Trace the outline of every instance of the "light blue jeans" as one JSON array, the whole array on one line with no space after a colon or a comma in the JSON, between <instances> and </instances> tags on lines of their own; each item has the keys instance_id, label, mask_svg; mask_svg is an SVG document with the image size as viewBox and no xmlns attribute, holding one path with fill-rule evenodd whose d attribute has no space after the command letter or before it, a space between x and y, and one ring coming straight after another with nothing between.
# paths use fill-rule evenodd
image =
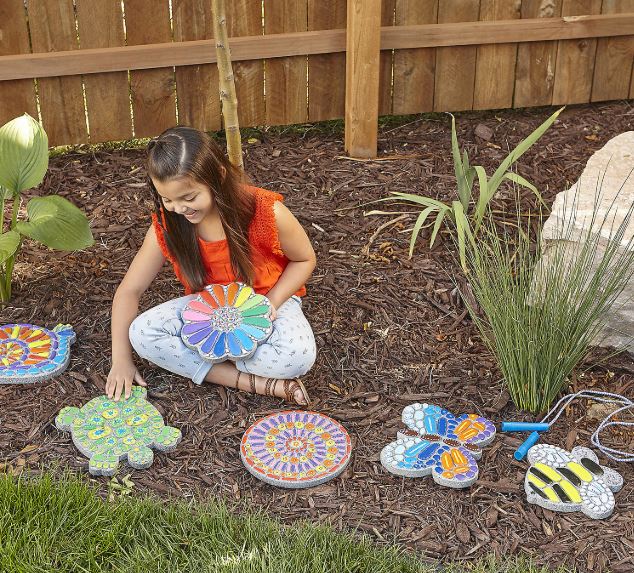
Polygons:
<instances>
[{"instance_id":1,"label":"light blue jeans","mask_svg":"<svg viewBox=\"0 0 634 573\"><path fill-rule=\"evenodd\" d=\"M167 302L152 308L139 315L131 324L129 331L130 342L138 355L161 367L174 373L191 379L195 384L202 384L213 364L203 360L197 352L185 346L180 336L183 325L181 313L185 305L197 295L188 295ZM254 355L245 360L239 360L235 362L237 369L243 372L265 377L289 379L301 376L310 370L316 359L316 346L313 332L302 311L300 297L293 296L277 309L277 317L273 324L273 331L267 340L259 345Z\"/></svg>"}]
</instances>

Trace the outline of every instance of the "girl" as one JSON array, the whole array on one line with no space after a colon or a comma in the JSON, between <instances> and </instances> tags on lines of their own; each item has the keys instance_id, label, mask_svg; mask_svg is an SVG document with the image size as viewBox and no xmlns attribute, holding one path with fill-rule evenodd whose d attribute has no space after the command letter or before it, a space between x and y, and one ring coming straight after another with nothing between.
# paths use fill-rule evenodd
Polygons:
<instances>
[{"instance_id":1,"label":"girl","mask_svg":"<svg viewBox=\"0 0 634 573\"><path fill-rule=\"evenodd\" d=\"M142 357L172 372L190 378L198 385L205 381L256 393L280 397L303 405L309 402L307 391L297 376L305 374L314 363L316 350L313 332L301 310L301 298L305 293L304 285L315 267L315 255L307 235L297 220L283 204L280 195L244 184L240 173L207 134L192 128L179 126L167 130L148 144L148 182L154 201L153 223L115 294L112 309L112 364L106 386L107 395L117 401L123 393L129 398L133 382L146 386L133 361L132 348ZM180 337L182 308L208 283L226 284L237 280L251 285L256 292L266 295L273 306L273 332L249 359L212 365L184 345ZM137 317L139 299L158 273L166 260L170 262L187 295L152 308Z\"/></svg>"}]
</instances>

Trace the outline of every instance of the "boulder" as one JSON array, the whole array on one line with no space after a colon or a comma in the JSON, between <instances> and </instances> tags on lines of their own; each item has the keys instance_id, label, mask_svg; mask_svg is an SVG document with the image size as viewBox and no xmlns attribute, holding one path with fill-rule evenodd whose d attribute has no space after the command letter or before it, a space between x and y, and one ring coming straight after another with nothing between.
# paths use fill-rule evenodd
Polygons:
<instances>
[{"instance_id":1,"label":"boulder","mask_svg":"<svg viewBox=\"0 0 634 573\"><path fill-rule=\"evenodd\" d=\"M592 155L578 181L568 189L557 194L551 213L542 230L541 246L545 264L556 248L564 248L564 257L571 257L578 253L581 242L587 239L588 233L599 234L598 252L594 262L595 267L613 238L616 230L623 222L634 201L634 130L615 136L602 148ZM593 341L596 345L609 347L623 347L634 354L634 279L632 279L609 310L605 327ZM620 242L619 251L634 249L631 239L634 234L634 217L632 217ZM596 215L592 221L593 210Z\"/></svg>"}]
</instances>

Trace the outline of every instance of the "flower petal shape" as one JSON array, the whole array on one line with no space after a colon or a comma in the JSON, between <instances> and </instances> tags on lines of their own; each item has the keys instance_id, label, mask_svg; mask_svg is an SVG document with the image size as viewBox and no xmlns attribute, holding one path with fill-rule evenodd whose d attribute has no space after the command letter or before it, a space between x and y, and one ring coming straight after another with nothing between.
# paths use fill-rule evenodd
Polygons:
<instances>
[{"instance_id":1,"label":"flower petal shape","mask_svg":"<svg viewBox=\"0 0 634 573\"><path fill-rule=\"evenodd\" d=\"M209 285L185 306L181 315L184 325L181 331L181 337L185 345L199 353L202 358L213 363L228 360L244 359L249 357L257 350L257 345L265 340L272 333L271 304L265 296L255 293L251 287L238 282L225 285L215 284Z\"/></svg>"}]
</instances>

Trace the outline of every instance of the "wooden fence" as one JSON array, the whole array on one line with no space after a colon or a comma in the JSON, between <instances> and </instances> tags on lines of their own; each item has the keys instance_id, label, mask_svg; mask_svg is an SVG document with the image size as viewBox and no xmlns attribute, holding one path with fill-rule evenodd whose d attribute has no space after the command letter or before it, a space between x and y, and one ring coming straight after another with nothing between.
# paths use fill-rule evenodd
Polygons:
<instances>
[{"instance_id":1,"label":"wooden fence","mask_svg":"<svg viewBox=\"0 0 634 573\"><path fill-rule=\"evenodd\" d=\"M52 145L99 142L155 135L177 122L216 131L221 125L210 0L0 0L0 124L25 112L41 118ZM634 47L634 0L363 0L380 14L380 56L377 61L379 115L578 103L634 97L632 74ZM241 126L303 123L345 117L347 0L228 0L227 9ZM357 71L363 86L363 74L373 73L360 66ZM365 38L363 30L348 38Z\"/></svg>"}]
</instances>

